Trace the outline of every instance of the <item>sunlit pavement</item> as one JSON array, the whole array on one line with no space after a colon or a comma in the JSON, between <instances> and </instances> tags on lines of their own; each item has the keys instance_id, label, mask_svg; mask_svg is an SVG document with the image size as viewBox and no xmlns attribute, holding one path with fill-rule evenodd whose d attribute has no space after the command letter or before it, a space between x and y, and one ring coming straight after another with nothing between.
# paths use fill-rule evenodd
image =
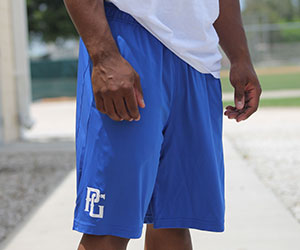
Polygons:
<instances>
[{"instance_id":1,"label":"sunlit pavement","mask_svg":"<svg viewBox=\"0 0 300 250\"><path fill-rule=\"evenodd\" d=\"M282 90L275 90L263 91L261 95L261 99L267 99L284 98L292 98L299 97L300 99L300 90L298 89L286 90ZM222 96L223 101L229 101L233 100L234 95L233 91L231 94L231 92L227 93L228 92L224 93L223 92Z\"/></svg>"},{"instance_id":2,"label":"sunlit pavement","mask_svg":"<svg viewBox=\"0 0 300 250\"><path fill-rule=\"evenodd\" d=\"M244 148L240 150L238 140L245 140L252 136L262 123L263 119L267 119L271 123L274 116L274 122L278 123L278 116L287 113L285 109L274 110L270 109L262 109L248 121L238 124L224 117L224 142L226 177L226 214L225 233L214 233L191 229L194 250L299 250L300 242L300 224L279 198L260 179L243 152ZM75 196L75 172L71 172L64 181L51 195L28 219L16 232L12 234L2 249L9 250L49 250L56 249L73 250L77 248L81 234L71 230ZM40 122L39 131L33 131L27 136L36 139L41 138L46 139L52 136L56 137L63 136L62 131L68 131L70 137L74 136L74 102L67 102L61 105L57 103L48 104L49 116L38 104L34 112L37 120L39 116L39 112L43 114L43 119L49 119ZM130 241L128 250L142 250L143 246L145 227L141 239ZM291 113L291 117L300 117L300 109L294 109ZM52 126L51 135L47 124L54 120L58 122ZM293 123L298 118L291 118ZM54 129L58 130L56 135Z\"/></svg>"}]
</instances>

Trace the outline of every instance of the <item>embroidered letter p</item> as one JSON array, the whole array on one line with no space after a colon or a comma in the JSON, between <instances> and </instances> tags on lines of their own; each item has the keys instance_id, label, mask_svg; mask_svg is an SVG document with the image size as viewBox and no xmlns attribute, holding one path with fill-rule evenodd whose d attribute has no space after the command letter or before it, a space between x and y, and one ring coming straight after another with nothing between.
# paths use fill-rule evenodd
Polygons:
<instances>
[{"instance_id":1,"label":"embroidered letter p","mask_svg":"<svg viewBox=\"0 0 300 250\"><path fill-rule=\"evenodd\" d=\"M94 213L94 209L95 203L99 203L100 199L105 199L105 194L100 194L100 190L95 188L87 187L87 191L85 207L85 211L89 212L89 216L93 217L94 218L103 218L104 206L98 205L98 213Z\"/></svg>"}]
</instances>

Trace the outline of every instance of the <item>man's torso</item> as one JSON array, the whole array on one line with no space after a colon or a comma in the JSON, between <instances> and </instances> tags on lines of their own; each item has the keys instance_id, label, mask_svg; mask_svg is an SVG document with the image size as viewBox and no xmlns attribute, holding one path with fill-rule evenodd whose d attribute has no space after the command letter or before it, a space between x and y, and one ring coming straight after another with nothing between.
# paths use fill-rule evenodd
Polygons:
<instances>
[{"instance_id":1,"label":"man's torso","mask_svg":"<svg viewBox=\"0 0 300 250\"><path fill-rule=\"evenodd\" d=\"M214 77L219 78L219 73L221 66L221 54L218 48L219 39L213 25L219 14L219 0L189 0L185 1L179 0L150 0L146 1L142 0L108 0L113 3L120 9L132 15L136 20L179 57L188 63L202 73L211 73Z\"/></svg>"}]
</instances>

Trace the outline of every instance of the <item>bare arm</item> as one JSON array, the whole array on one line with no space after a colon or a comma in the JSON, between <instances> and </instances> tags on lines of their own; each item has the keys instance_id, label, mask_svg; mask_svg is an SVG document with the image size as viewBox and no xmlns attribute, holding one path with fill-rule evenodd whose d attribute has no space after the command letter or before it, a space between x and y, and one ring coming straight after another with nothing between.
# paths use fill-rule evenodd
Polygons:
<instances>
[{"instance_id":1,"label":"bare arm","mask_svg":"<svg viewBox=\"0 0 300 250\"><path fill-rule=\"evenodd\" d=\"M115 42L105 15L103 0L63 0L66 6L69 14L73 22L87 49L93 63L92 82L94 95L97 109L103 113L107 114L111 118L117 121L124 120L140 119L138 105L143 108L145 107L139 75L121 55Z\"/></svg>"},{"instance_id":2,"label":"bare arm","mask_svg":"<svg viewBox=\"0 0 300 250\"><path fill-rule=\"evenodd\" d=\"M239 0L220 0L220 14L214 25L220 39L220 45L228 57L231 63L230 77L230 81L235 90L235 107L227 106L225 113L230 119L236 119L238 122L246 119L257 110L261 93L261 87L252 64L248 48L246 37L243 26L241 16Z\"/></svg>"}]
</instances>

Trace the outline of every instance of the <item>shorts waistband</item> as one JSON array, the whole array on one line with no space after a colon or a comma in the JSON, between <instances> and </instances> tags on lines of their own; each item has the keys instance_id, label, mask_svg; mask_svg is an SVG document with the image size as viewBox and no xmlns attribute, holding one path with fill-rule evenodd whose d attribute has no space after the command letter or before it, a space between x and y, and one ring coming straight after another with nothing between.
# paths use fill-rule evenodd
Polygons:
<instances>
[{"instance_id":1,"label":"shorts waistband","mask_svg":"<svg viewBox=\"0 0 300 250\"><path fill-rule=\"evenodd\" d=\"M116 5L111 2L104 1L104 4L105 12L107 20L117 20L133 24L138 25L140 25L131 15L119 9Z\"/></svg>"}]
</instances>

